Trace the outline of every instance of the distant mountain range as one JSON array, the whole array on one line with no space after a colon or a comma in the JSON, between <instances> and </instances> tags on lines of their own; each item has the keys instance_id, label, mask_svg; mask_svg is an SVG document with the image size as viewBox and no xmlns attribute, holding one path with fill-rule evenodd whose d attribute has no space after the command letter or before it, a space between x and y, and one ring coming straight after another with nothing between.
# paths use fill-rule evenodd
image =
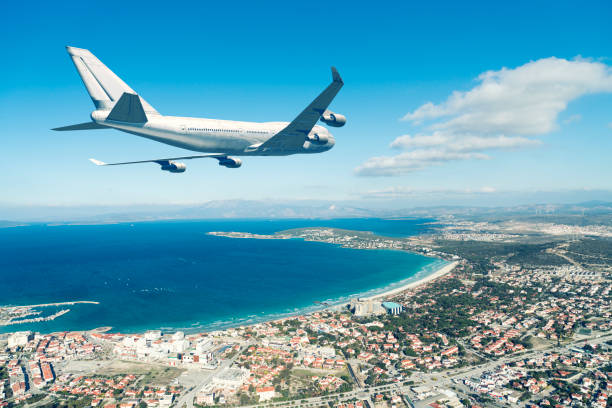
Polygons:
<instances>
[{"instance_id":1,"label":"distant mountain range","mask_svg":"<svg viewBox=\"0 0 612 408\"><path fill-rule=\"evenodd\" d=\"M340 218L383 217L389 215L384 211L378 211L346 205L336 205L332 203L319 201L301 201L279 202L240 200L224 200L222 201L212 201L197 205L155 205L99 207L95 206L51 207L0 208L0 214L8 221L0 221L0 226L18 221L30 222L85 223L104 223L155 220L172 219L267 218Z\"/></svg>"},{"instance_id":2,"label":"distant mountain range","mask_svg":"<svg viewBox=\"0 0 612 408\"><path fill-rule=\"evenodd\" d=\"M4 220L0 220L0 227L8 227L26 223L48 223L91 224L142 221L192 219L249 218L276 219L289 218L362 218L372 217L381 218L430 217L437 218L456 217L470 219L514 219L541 218L551 222L550 217L576 217L584 215L600 219L612 218L612 202L594 201L572 204L541 204L498 207L458 206L428 206L392 209L361 207L348 202L333 202L304 200L291 201L222 200L224 201L212 201L197 205L174 205L123 206L27 207L0 207L0 213Z\"/></svg>"}]
</instances>

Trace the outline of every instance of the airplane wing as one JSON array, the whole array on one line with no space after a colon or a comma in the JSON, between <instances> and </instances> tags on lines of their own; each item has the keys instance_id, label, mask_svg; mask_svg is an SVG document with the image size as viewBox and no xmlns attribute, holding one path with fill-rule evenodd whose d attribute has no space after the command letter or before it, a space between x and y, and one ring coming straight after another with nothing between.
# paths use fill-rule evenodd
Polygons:
<instances>
[{"instance_id":1,"label":"airplane wing","mask_svg":"<svg viewBox=\"0 0 612 408\"><path fill-rule=\"evenodd\" d=\"M198 155L171 158L161 159L156 159L137 161L126 162L112 163L106 163L93 158L88 159L98 166L109 166L131 164L146 163L150 162L155 163L162 165L167 164L171 161L178 160L185 160L201 158L207 158L226 159L228 155L220 153L214 153L210 154Z\"/></svg>"},{"instance_id":2,"label":"airplane wing","mask_svg":"<svg viewBox=\"0 0 612 408\"><path fill-rule=\"evenodd\" d=\"M274 136L262 144L259 148L263 150L269 149L278 150L286 150L293 151L303 145L306 137L310 132L339 91L343 87L343 82L336 68L331 67L333 82L286 127Z\"/></svg>"}]
</instances>

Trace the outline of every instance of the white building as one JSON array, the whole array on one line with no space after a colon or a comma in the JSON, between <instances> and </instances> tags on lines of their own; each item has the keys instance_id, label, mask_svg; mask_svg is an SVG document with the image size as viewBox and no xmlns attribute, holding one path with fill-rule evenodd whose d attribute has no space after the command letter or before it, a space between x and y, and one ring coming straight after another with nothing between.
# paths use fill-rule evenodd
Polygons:
<instances>
[{"instance_id":1,"label":"white building","mask_svg":"<svg viewBox=\"0 0 612 408\"><path fill-rule=\"evenodd\" d=\"M214 376L212 379L213 386L214 385L221 388L230 389L236 389L243 385L246 380L250 375L250 371L243 369L227 368Z\"/></svg>"},{"instance_id":2,"label":"white building","mask_svg":"<svg viewBox=\"0 0 612 408\"><path fill-rule=\"evenodd\" d=\"M29 331L24 331L20 332L16 332L11 334L8 338L8 348L22 347L26 345L30 341L34 339L33 333Z\"/></svg>"},{"instance_id":3,"label":"white building","mask_svg":"<svg viewBox=\"0 0 612 408\"><path fill-rule=\"evenodd\" d=\"M122 339L121 343L124 347L135 348L136 346L136 340L135 338L130 336L127 336Z\"/></svg>"},{"instance_id":4,"label":"white building","mask_svg":"<svg viewBox=\"0 0 612 408\"><path fill-rule=\"evenodd\" d=\"M307 346L304 346L300 352L302 357L307 355L323 357L324 358L334 358L336 354L334 347L324 346L316 346L311 345Z\"/></svg>"},{"instance_id":5,"label":"white building","mask_svg":"<svg viewBox=\"0 0 612 408\"><path fill-rule=\"evenodd\" d=\"M162 396L159 400L159 406L162 407L169 407L171 406L174 399L174 395L172 394L168 395L166 395Z\"/></svg>"},{"instance_id":6,"label":"white building","mask_svg":"<svg viewBox=\"0 0 612 408\"><path fill-rule=\"evenodd\" d=\"M382 307L390 314L393 315L397 315L401 313L403 309L402 305L395 302L391 302L387 301L382 303Z\"/></svg>"},{"instance_id":7,"label":"white building","mask_svg":"<svg viewBox=\"0 0 612 408\"><path fill-rule=\"evenodd\" d=\"M147 340L154 341L160 339L162 335L162 332L159 330L150 330L145 333L145 339Z\"/></svg>"},{"instance_id":8,"label":"white building","mask_svg":"<svg viewBox=\"0 0 612 408\"><path fill-rule=\"evenodd\" d=\"M212 390L212 388L211 384L208 384L201 388L196 395L196 403L200 405L214 405L214 402L215 394Z\"/></svg>"},{"instance_id":9,"label":"white building","mask_svg":"<svg viewBox=\"0 0 612 408\"><path fill-rule=\"evenodd\" d=\"M382 307L381 302L372 300L352 299L349 306L351 312L353 312L355 316L362 316L381 315L386 313L385 307Z\"/></svg>"},{"instance_id":10,"label":"white building","mask_svg":"<svg viewBox=\"0 0 612 408\"><path fill-rule=\"evenodd\" d=\"M204 354L212 351L214 347L214 344L212 339L208 338L204 338L204 339L199 340L197 344L196 345L196 350L198 354Z\"/></svg>"},{"instance_id":11,"label":"white building","mask_svg":"<svg viewBox=\"0 0 612 408\"><path fill-rule=\"evenodd\" d=\"M275 397L275 391L274 387L270 386L269 387L257 388L257 390L256 391L259 397L259 402L262 402L270 400Z\"/></svg>"},{"instance_id":12,"label":"white building","mask_svg":"<svg viewBox=\"0 0 612 408\"><path fill-rule=\"evenodd\" d=\"M171 352L180 353L184 353L190 346L190 342L187 340L176 340L172 342L171 341L170 346Z\"/></svg>"}]
</instances>

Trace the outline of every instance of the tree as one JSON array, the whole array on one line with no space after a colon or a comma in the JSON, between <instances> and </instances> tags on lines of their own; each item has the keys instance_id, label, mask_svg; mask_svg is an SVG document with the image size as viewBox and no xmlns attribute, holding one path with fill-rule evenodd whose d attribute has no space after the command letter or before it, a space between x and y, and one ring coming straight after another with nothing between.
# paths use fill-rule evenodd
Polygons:
<instances>
[{"instance_id":1,"label":"tree","mask_svg":"<svg viewBox=\"0 0 612 408\"><path fill-rule=\"evenodd\" d=\"M239 397L240 405L249 405L251 401L248 395L241 393Z\"/></svg>"}]
</instances>

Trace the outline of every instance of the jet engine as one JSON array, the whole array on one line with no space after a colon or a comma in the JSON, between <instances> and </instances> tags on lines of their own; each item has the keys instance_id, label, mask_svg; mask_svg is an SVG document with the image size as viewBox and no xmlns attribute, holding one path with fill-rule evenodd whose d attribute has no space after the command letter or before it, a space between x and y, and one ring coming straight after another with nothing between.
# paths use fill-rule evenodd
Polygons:
<instances>
[{"instance_id":1,"label":"jet engine","mask_svg":"<svg viewBox=\"0 0 612 408\"><path fill-rule=\"evenodd\" d=\"M321 116L320 120L330 126L335 127L341 127L345 125L346 123L346 118L344 115L338 114L328 110L326 110Z\"/></svg>"},{"instance_id":2,"label":"jet engine","mask_svg":"<svg viewBox=\"0 0 612 408\"><path fill-rule=\"evenodd\" d=\"M181 173L186 171L186 165L183 163L171 161L168 161L168 162L161 165L161 170L166 171L168 171L172 173Z\"/></svg>"},{"instance_id":3,"label":"jet engine","mask_svg":"<svg viewBox=\"0 0 612 408\"><path fill-rule=\"evenodd\" d=\"M241 167L242 163L241 159L231 157L227 156L229 157L218 158L220 166L224 166L228 168L237 168Z\"/></svg>"},{"instance_id":4,"label":"jet engine","mask_svg":"<svg viewBox=\"0 0 612 408\"><path fill-rule=\"evenodd\" d=\"M327 135L320 135L316 133L312 133L314 134L309 134L306 139L308 141L314 144L324 145L327 144L327 143L329 139Z\"/></svg>"}]
</instances>

